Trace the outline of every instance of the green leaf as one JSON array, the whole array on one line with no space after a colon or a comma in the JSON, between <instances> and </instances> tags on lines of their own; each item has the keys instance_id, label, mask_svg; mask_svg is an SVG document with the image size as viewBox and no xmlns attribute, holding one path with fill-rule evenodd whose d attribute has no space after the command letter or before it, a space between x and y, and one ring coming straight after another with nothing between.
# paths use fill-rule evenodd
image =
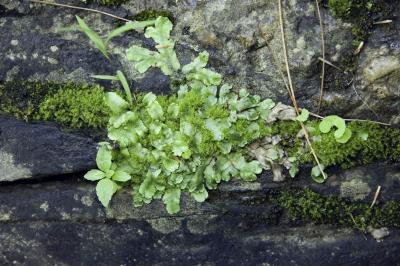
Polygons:
<instances>
[{"instance_id":1,"label":"green leaf","mask_svg":"<svg viewBox=\"0 0 400 266\"><path fill-rule=\"evenodd\" d=\"M180 126L180 132L183 134L187 136L194 136L195 132L195 130L192 124L189 123L184 121L181 121Z\"/></svg>"},{"instance_id":2,"label":"green leaf","mask_svg":"<svg viewBox=\"0 0 400 266\"><path fill-rule=\"evenodd\" d=\"M117 72L117 76L123 87L127 98L129 103L132 104L132 96L130 88L126 78L122 72L118 70Z\"/></svg>"},{"instance_id":3,"label":"green leaf","mask_svg":"<svg viewBox=\"0 0 400 266\"><path fill-rule=\"evenodd\" d=\"M140 21L128 22L124 25L114 30L110 33L109 34L106 40L106 42L108 42L113 38L118 36L128 31L133 30L143 29L148 26L153 25L155 22L155 20L149 20L147 21Z\"/></svg>"},{"instance_id":4,"label":"green leaf","mask_svg":"<svg viewBox=\"0 0 400 266\"><path fill-rule=\"evenodd\" d=\"M102 171L95 169L88 171L84 176L85 179L92 181L96 181L104 178L105 177L105 173Z\"/></svg>"},{"instance_id":5,"label":"green leaf","mask_svg":"<svg viewBox=\"0 0 400 266\"><path fill-rule=\"evenodd\" d=\"M321 171L320 167L317 165L313 167L311 171L311 175L314 181L321 184L325 182L324 176ZM324 170L324 166L322 164L321 166L322 170Z\"/></svg>"},{"instance_id":6,"label":"green leaf","mask_svg":"<svg viewBox=\"0 0 400 266\"><path fill-rule=\"evenodd\" d=\"M162 163L163 163L164 168L169 172L173 172L177 170L179 167L179 162L173 159L167 158L165 158Z\"/></svg>"},{"instance_id":7,"label":"green leaf","mask_svg":"<svg viewBox=\"0 0 400 266\"><path fill-rule=\"evenodd\" d=\"M187 74L186 78L189 80L196 80L200 81L207 86L216 85L216 86L220 84L222 80L222 76L219 74L215 72L208 69L205 69L203 68L191 73Z\"/></svg>"},{"instance_id":8,"label":"green leaf","mask_svg":"<svg viewBox=\"0 0 400 266\"><path fill-rule=\"evenodd\" d=\"M131 111L127 111L119 115L113 116L110 117L109 122L114 128L118 128L127 123L127 122L134 121L138 118L137 113Z\"/></svg>"},{"instance_id":9,"label":"green leaf","mask_svg":"<svg viewBox=\"0 0 400 266\"><path fill-rule=\"evenodd\" d=\"M339 138L335 138L337 142L343 144L348 142L352 135L352 131L348 128L346 128L344 134Z\"/></svg>"},{"instance_id":10,"label":"green leaf","mask_svg":"<svg viewBox=\"0 0 400 266\"><path fill-rule=\"evenodd\" d=\"M163 197L163 201L166 206L167 212L170 214L175 214L179 212L180 208L180 197L181 193L180 189L174 188L176 189L170 189L166 190L164 195Z\"/></svg>"},{"instance_id":11,"label":"green leaf","mask_svg":"<svg viewBox=\"0 0 400 266\"><path fill-rule=\"evenodd\" d=\"M259 162L257 161L252 161L250 162L245 164L240 170L240 175L243 180L248 181L252 181L256 180L257 176L256 175L261 173L262 172L262 168Z\"/></svg>"},{"instance_id":12,"label":"green leaf","mask_svg":"<svg viewBox=\"0 0 400 266\"><path fill-rule=\"evenodd\" d=\"M194 199L198 202L203 202L208 198L208 194L207 190L206 190L203 185L202 189L194 191L190 193Z\"/></svg>"},{"instance_id":13,"label":"green leaf","mask_svg":"<svg viewBox=\"0 0 400 266\"><path fill-rule=\"evenodd\" d=\"M117 170L119 171L115 171L114 175L112 177L113 180L121 182L125 182L131 179L131 175L130 177L129 173L123 171Z\"/></svg>"},{"instance_id":14,"label":"green leaf","mask_svg":"<svg viewBox=\"0 0 400 266\"><path fill-rule=\"evenodd\" d=\"M149 27L146 29L145 36L147 38L151 38L157 43L162 45L166 45L171 44L170 35L170 33L173 27L173 25L169 19L165 17L158 17L155 22L155 26L153 27Z\"/></svg>"},{"instance_id":15,"label":"green leaf","mask_svg":"<svg viewBox=\"0 0 400 266\"><path fill-rule=\"evenodd\" d=\"M96 163L99 169L103 171L104 172L108 172L106 171L110 170L112 162L112 154L111 152L106 145L101 145L97 153L96 159Z\"/></svg>"},{"instance_id":16,"label":"green leaf","mask_svg":"<svg viewBox=\"0 0 400 266\"><path fill-rule=\"evenodd\" d=\"M108 207L110 201L112 197L117 190L118 189L118 185L116 183L109 179L106 178L101 180L97 183L96 189L96 193L98 198L104 207Z\"/></svg>"},{"instance_id":17,"label":"green leaf","mask_svg":"<svg viewBox=\"0 0 400 266\"><path fill-rule=\"evenodd\" d=\"M117 76L107 75L93 75L90 77L103 80L115 80L115 81L119 80Z\"/></svg>"},{"instance_id":18,"label":"green leaf","mask_svg":"<svg viewBox=\"0 0 400 266\"><path fill-rule=\"evenodd\" d=\"M205 122L205 126L208 130L212 132L214 139L215 140L219 141L223 139L224 135L224 130L229 128L232 125L226 120L220 120L222 119L216 120L211 118L207 118Z\"/></svg>"},{"instance_id":19,"label":"green leaf","mask_svg":"<svg viewBox=\"0 0 400 266\"><path fill-rule=\"evenodd\" d=\"M228 102L230 92L233 86L225 84L223 85L222 85L219 91L219 96L218 101L220 104L224 104Z\"/></svg>"},{"instance_id":20,"label":"green leaf","mask_svg":"<svg viewBox=\"0 0 400 266\"><path fill-rule=\"evenodd\" d=\"M271 110L274 106L275 108L275 101L274 103L272 99L265 99L264 101L260 102L259 107L262 109L267 110Z\"/></svg>"},{"instance_id":21,"label":"green leaf","mask_svg":"<svg viewBox=\"0 0 400 266\"><path fill-rule=\"evenodd\" d=\"M192 62L184 66L183 65L182 71L185 75L186 74L194 70L198 70L205 67L206 66L208 61L209 55L207 51L204 51L197 56Z\"/></svg>"},{"instance_id":22,"label":"green leaf","mask_svg":"<svg viewBox=\"0 0 400 266\"><path fill-rule=\"evenodd\" d=\"M290 169L289 168L289 173L292 178L296 176L296 175L299 171L299 169L296 165L292 165Z\"/></svg>"},{"instance_id":23,"label":"green leaf","mask_svg":"<svg viewBox=\"0 0 400 266\"><path fill-rule=\"evenodd\" d=\"M132 134L132 131L124 129L125 128L112 128L108 130L108 137L110 140L117 141L120 146L123 147L127 147L131 144L136 142L138 139L138 137L134 134Z\"/></svg>"},{"instance_id":24,"label":"green leaf","mask_svg":"<svg viewBox=\"0 0 400 266\"><path fill-rule=\"evenodd\" d=\"M128 60L137 62L135 65L136 70L140 73L143 73L147 71L150 67L159 65L163 62L159 62L160 58L158 53L135 45L129 48L126 53L127 53L127 58Z\"/></svg>"},{"instance_id":25,"label":"green leaf","mask_svg":"<svg viewBox=\"0 0 400 266\"><path fill-rule=\"evenodd\" d=\"M309 111L307 109L303 108L300 115L296 117L296 120L302 122L306 122L308 120L309 116Z\"/></svg>"},{"instance_id":26,"label":"green leaf","mask_svg":"<svg viewBox=\"0 0 400 266\"><path fill-rule=\"evenodd\" d=\"M335 115L325 117L321 122L320 121L319 128L322 133L328 133L334 125L337 129L334 134L335 138L339 138L342 137L345 132L346 127L345 120L340 117Z\"/></svg>"},{"instance_id":27,"label":"green leaf","mask_svg":"<svg viewBox=\"0 0 400 266\"><path fill-rule=\"evenodd\" d=\"M105 57L109 59L108 52L107 54L107 49L105 44L99 35L91 29L89 27L79 16L76 16L79 26L82 30L89 38L95 45L103 54Z\"/></svg>"},{"instance_id":28,"label":"green leaf","mask_svg":"<svg viewBox=\"0 0 400 266\"><path fill-rule=\"evenodd\" d=\"M139 192L146 198L151 199L154 195L157 189L156 189L155 185L151 176L147 176L141 184L139 188Z\"/></svg>"},{"instance_id":29,"label":"green leaf","mask_svg":"<svg viewBox=\"0 0 400 266\"><path fill-rule=\"evenodd\" d=\"M154 101L148 106L147 110L152 119L162 119L164 113L162 108L160 104L156 101Z\"/></svg>"},{"instance_id":30,"label":"green leaf","mask_svg":"<svg viewBox=\"0 0 400 266\"><path fill-rule=\"evenodd\" d=\"M129 108L129 103L127 102L115 92L107 92L105 95L105 101L106 105L110 108L113 113L120 113L125 110Z\"/></svg>"}]
</instances>

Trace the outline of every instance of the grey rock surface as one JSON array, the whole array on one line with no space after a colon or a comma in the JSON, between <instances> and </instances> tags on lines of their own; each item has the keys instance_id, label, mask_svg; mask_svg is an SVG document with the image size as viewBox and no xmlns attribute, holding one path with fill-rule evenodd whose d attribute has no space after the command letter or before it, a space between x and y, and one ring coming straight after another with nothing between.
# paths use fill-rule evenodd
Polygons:
<instances>
[{"instance_id":1,"label":"grey rock surface","mask_svg":"<svg viewBox=\"0 0 400 266\"><path fill-rule=\"evenodd\" d=\"M178 56L182 63L188 63L199 51L206 50L211 54L210 66L224 75L225 81L234 84L235 90L244 87L263 96L290 103L278 69L284 70L283 56L276 1L235 1L231 0L173 1L162 0L146 1L131 0L120 7L107 8L94 5L90 6L121 16L132 16L148 9L171 11L175 19L174 35L177 41ZM108 17L86 12L28 3L27 1L6 1L0 4L4 14L0 19L0 54L5 55L0 58L0 81L18 79L85 82L94 82L89 75L98 74L112 74L119 69L124 71L135 88L167 93L170 81L158 71L143 75L138 73L123 57L125 49L134 44L152 47L151 42L138 33L132 32L121 38L114 39L109 48L115 55L110 62L101 55L77 29L74 15L79 14L90 26L102 35L117 27L118 22ZM361 55L357 74L354 78L350 72L343 80L327 78L325 87L324 112L341 114L354 118L380 119L397 123L398 119L397 88L398 80L398 54L399 10L393 12L393 24L376 26ZM321 64L318 58L321 54L320 28L314 2L301 0L284 2L285 31L289 55L289 60L297 98L301 105L315 111L318 102ZM352 25L334 17L329 9L321 8L326 42L326 59L334 64L341 66L351 57L354 50L351 33ZM382 74L366 74L365 69L370 65L385 59L385 65L380 64L374 71ZM352 80L354 88L349 85L339 89L336 83L346 83ZM327 66L327 74L335 73L337 69ZM68 1L69 4L83 5L81 1ZM371 75L375 77L371 85ZM273 54L277 59L276 63Z\"/></svg>"},{"instance_id":2,"label":"grey rock surface","mask_svg":"<svg viewBox=\"0 0 400 266\"><path fill-rule=\"evenodd\" d=\"M96 151L97 143L90 138L61 131L56 125L40 123L29 124L24 122L0 117L0 181L11 181L36 177L53 176L83 171L95 166Z\"/></svg>"}]
</instances>

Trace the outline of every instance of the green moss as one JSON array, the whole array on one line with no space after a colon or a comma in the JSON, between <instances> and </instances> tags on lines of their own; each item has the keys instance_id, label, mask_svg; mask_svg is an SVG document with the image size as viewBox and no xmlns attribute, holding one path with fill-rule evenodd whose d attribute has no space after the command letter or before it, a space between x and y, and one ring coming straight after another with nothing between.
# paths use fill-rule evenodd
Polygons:
<instances>
[{"instance_id":1,"label":"green moss","mask_svg":"<svg viewBox=\"0 0 400 266\"><path fill-rule=\"evenodd\" d=\"M164 10L160 10L148 9L138 13L132 18L133 20L142 21L155 19L160 16L165 17L166 17L174 24L175 24L175 20L174 17L171 12Z\"/></svg>"},{"instance_id":2,"label":"green moss","mask_svg":"<svg viewBox=\"0 0 400 266\"><path fill-rule=\"evenodd\" d=\"M104 103L103 98L104 93L103 89L97 86L92 86L77 84L59 84L51 82L46 83L26 81L11 81L0 86L0 112L11 114L15 117L26 121L33 120L44 120L55 121L65 126L74 128L85 127L105 127L108 119L107 108Z\"/></svg>"},{"instance_id":3,"label":"green moss","mask_svg":"<svg viewBox=\"0 0 400 266\"><path fill-rule=\"evenodd\" d=\"M103 101L104 91L101 87L95 86L83 86L78 89L74 88L69 88L60 90L53 95L46 97L40 105L39 111L36 118L42 120L49 120L54 121L60 124L74 128L90 127L94 128L99 127L104 127L107 125L108 117L108 108Z\"/></svg>"},{"instance_id":4,"label":"green moss","mask_svg":"<svg viewBox=\"0 0 400 266\"><path fill-rule=\"evenodd\" d=\"M351 202L347 200L330 196L322 196L308 189L301 191L286 191L280 192L276 200L278 204L286 213L291 221L312 222L318 224L332 224L360 229L365 231L369 225L375 228L384 227L400 227L400 203L395 201L389 201L384 203L380 203L374 206L374 208L370 208L369 204Z\"/></svg>"},{"instance_id":5,"label":"green moss","mask_svg":"<svg viewBox=\"0 0 400 266\"><path fill-rule=\"evenodd\" d=\"M350 0L330 0L328 1L329 7L332 11L334 15L341 17L346 17L349 15L352 5L352 1Z\"/></svg>"},{"instance_id":6,"label":"green moss","mask_svg":"<svg viewBox=\"0 0 400 266\"><path fill-rule=\"evenodd\" d=\"M17 119L32 120L36 115L40 104L44 99L47 95L51 95L63 87L61 85L49 82L49 83L32 82L26 81L12 81L4 84L0 86L0 111L14 115Z\"/></svg>"},{"instance_id":7,"label":"green moss","mask_svg":"<svg viewBox=\"0 0 400 266\"><path fill-rule=\"evenodd\" d=\"M318 130L318 121L310 121L306 124L309 129L313 147L322 164L326 166L339 165L346 168L356 165L369 163L380 160L398 160L400 153L400 130L396 128L383 127L375 123L369 122L351 122L347 125L353 133L353 137L345 144L337 143L332 133L323 134ZM281 136L281 144L290 156L298 157L300 154L300 161L303 163L312 163L314 159L304 142L296 137L301 128L298 122L278 122L272 126L272 134ZM368 139L364 140L361 136L368 133Z\"/></svg>"}]
</instances>

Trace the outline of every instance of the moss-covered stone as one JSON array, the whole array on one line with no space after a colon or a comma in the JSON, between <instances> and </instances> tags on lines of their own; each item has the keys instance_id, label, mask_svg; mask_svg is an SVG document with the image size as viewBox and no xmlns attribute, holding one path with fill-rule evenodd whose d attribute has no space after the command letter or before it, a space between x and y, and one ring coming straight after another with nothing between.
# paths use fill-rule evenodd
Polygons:
<instances>
[{"instance_id":1,"label":"moss-covered stone","mask_svg":"<svg viewBox=\"0 0 400 266\"><path fill-rule=\"evenodd\" d=\"M347 124L353 133L353 137L346 143L342 144L336 141L333 134L329 133L325 134L320 132L318 128L318 121L310 121L306 124L310 131L313 147L322 164L326 166L339 165L345 168L357 165L370 163L374 161L385 160L390 160L397 161L400 156L400 130L396 128L384 127L372 122L351 122ZM301 129L299 123L286 121L282 121L272 125L272 135L278 135L282 138L281 143L290 156L298 157L302 163L312 163L314 160L312 155L308 149L303 140L298 138L297 135Z\"/></svg>"},{"instance_id":2,"label":"moss-covered stone","mask_svg":"<svg viewBox=\"0 0 400 266\"><path fill-rule=\"evenodd\" d=\"M400 227L400 203L395 201L390 201L383 203L379 203L372 208L370 208L369 204L352 202L345 199L330 196L324 197L308 189L301 191L283 191L277 196L276 201L286 213L291 221L312 222L318 224L331 224L335 225L355 228L366 231L367 227L371 226L375 228L386 227Z\"/></svg>"},{"instance_id":3,"label":"moss-covered stone","mask_svg":"<svg viewBox=\"0 0 400 266\"><path fill-rule=\"evenodd\" d=\"M33 120L41 120L54 121L65 126L73 128L90 127L94 128L101 127L105 127L108 119L108 108L103 102L104 91L101 87L97 86L78 84L59 84L51 82L46 83L25 81L12 81L0 86L0 97L2 100L0 103L0 112L8 113L18 118L26 121Z\"/></svg>"},{"instance_id":4,"label":"moss-covered stone","mask_svg":"<svg viewBox=\"0 0 400 266\"><path fill-rule=\"evenodd\" d=\"M104 91L101 87L95 86L83 86L79 89L73 88L67 88L60 90L53 95L46 97L41 104L37 115L35 118L42 120L47 120L54 121L60 124L74 128L90 127L93 128L106 126L108 119L108 108L103 101Z\"/></svg>"}]
</instances>

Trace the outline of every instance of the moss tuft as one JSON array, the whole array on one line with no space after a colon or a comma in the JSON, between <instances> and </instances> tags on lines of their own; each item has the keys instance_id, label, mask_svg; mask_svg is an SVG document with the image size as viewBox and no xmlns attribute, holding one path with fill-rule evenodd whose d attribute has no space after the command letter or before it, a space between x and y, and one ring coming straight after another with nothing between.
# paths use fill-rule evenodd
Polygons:
<instances>
[{"instance_id":1,"label":"moss tuft","mask_svg":"<svg viewBox=\"0 0 400 266\"><path fill-rule=\"evenodd\" d=\"M375 123L369 122L351 122L347 124L353 133L352 137L346 144L341 144L336 141L333 135L329 133L325 134L320 132L318 128L318 121L310 121L306 124L310 131L310 135L312 139L313 147L321 162L326 166L339 165L345 168L357 165L370 163L374 161L385 160L390 160L397 161L400 156L400 130L396 128L383 127ZM281 144L290 156L298 157L300 154L300 161L303 163L313 163L314 159L302 140L296 137L301 128L299 123L294 122L283 121L272 124L272 134L281 136ZM365 134L369 135L367 139L362 139Z\"/></svg>"},{"instance_id":2,"label":"moss tuft","mask_svg":"<svg viewBox=\"0 0 400 266\"><path fill-rule=\"evenodd\" d=\"M32 120L44 120L55 121L65 126L74 128L87 127L105 127L108 119L108 110L103 100L104 92L102 88L95 86L76 84L59 84L51 82L46 83L26 81L11 81L0 86L0 112L8 113L19 119L27 121Z\"/></svg>"},{"instance_id":3,"label":"moss tuft","mask_svg":"<svg viewBox=\"0 0 400 266\"><path fill-rule=\"evenodd\" d=\"M330 224L355 228L365 231L369 225L375 228L384 227L400 227L400 203L395 201L389 201L384 203L380 203L374 206L374 208L370 208L369 204L351 202L347 200L330 196L322 196L306 188L304 191L284 191L279 194L277 201L279 205L286 213L291 221L312 222L318 224Z\"/></svg>"},{"instance_id":4,"label":"moss tuft","mask_svg":"<svg viewBox=\"0 0 400 266\"><path fill-rule=\"evenodd\" d=\"M53 95L46 97L44 101L40 104L39 112L36 118L40 120L49 120L54 121L60 124L74 128L90 127L93 128L104 127L107 125L108 117L108 108L103 101L104 91L101 87L95 86L84 86L77 89L69 88L60 90Z\"/></svg>"}]
</instances>

